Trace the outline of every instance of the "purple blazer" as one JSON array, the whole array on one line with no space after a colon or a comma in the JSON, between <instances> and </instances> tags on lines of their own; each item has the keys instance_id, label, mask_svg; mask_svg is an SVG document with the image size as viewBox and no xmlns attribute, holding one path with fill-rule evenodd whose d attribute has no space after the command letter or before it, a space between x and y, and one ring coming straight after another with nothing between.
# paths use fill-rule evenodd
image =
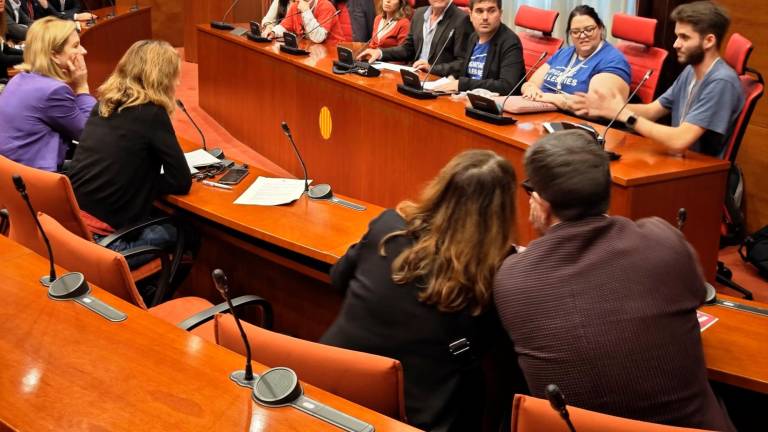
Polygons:
<instances>
[{"instance_id":1,"label":"purple blazer","mask_svg":"<svg viewBox=\"0 0 768 432\"><path fill-rule=\"evenodd\" d=\"M0 96L0 155L25 165L49 171L55 171L64 160L68 142L79 139L96 99L88 94L75 95L70 86L61 81L34 73L21 73L11 79Z\"/></svg>"}]
</instances>

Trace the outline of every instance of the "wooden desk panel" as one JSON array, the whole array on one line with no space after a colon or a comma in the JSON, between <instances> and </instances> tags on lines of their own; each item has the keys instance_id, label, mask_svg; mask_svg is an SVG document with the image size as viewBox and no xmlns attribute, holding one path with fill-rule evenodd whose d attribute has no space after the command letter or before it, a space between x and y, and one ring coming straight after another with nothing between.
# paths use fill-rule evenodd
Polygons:
<instances>
[{"instance_id":1,"label":"wooden desk panel","mask_svg":"<svg viewBox=\"0 0 768 432\"><path fill-rule=\"evenodd\" d=\"M211 20L221 20L223 16L232 3L230 0L184 0L185 6L183 10L183 42L185 56L185 60L197 64L198 54L196 28L198 24L209 25ZM227 19L228 22L246 22L252 20L261 21L261 17L267 12L264 8L269 6L269 2L258 0L259 1L246 1L240 2L236 5L231 14Z\"/></svg>"},{"instance_id":2,"label":"wooden desk panel","mask_svg":"<svg viewBox=\"0 0 768 432\"><path fill-rule=\"evenodd\" d=\"M520 116L517 126L501 127L465 118L462 105L445 98L420 102L401 95L394 90L400 76L386 71L377 79L331 73L331 64L335 57L335 46L311 45L309 57L295 57L280 53L277 44L257 44L199 25L198 35L201 52L199 72L200 105L234 136L298 177L301 169L279 126L281 121L287 121L308 165L310 176L319 181L331 183L339 192L387 207L393 206L402 199L415 198L423 186L453 155L470 148L491 149L509 159L522 180L522 157L526 148L542 135L542 122L572 119L560 113L548 113ZM622 159L611 164L613 181L611 213L637 218L656 214L674 224L679 207L687 208L689 217L685 233L698 252L707 277L713 280L717 253L720 213L728 163L691 152L683 158L670 156L658 145L646 139L614 130L609 135L607 147L622 154ZM527 221L527 195L521 190L517 194L519 228L518 239L523 245L535 236ZM324 106L331 112L332 132L327 140L320 135L319 117Z\"/></svg>"},{"instance_id":3,"label":"wooden desk panel","mask_svg":"<svg viewBox=\"0 0 768 432\"><path fill-rule=\"evenodd\" d=\"M86 59L88 70L88 80L90 88L92 94L96 94L98 87L109 77L127 49L137 40L152 39L151 20L151 9L146 7L141 8L137 11L130 11L128 7L117 7L117 17L106 19L107 14L112 11L112 7L94 10L95 15L99 16L95 25L83 29L80 36L82 45L88 52Z\"/></svg>"},{"instance_id":4,"label":"wooden desk panel","mask_svg":"<svg viewBox=\"0 0 768 432\"><path fill-rule=\"evenodd\" d=\"M111 323L73 302L61 302L48 299L44 288L37 283L35 276L46 271L47 261L5 238L0 236L0 250L16 250L16 258L4 260L0 266L0 290L3 300L0 317L0 422L19 430L68 430L247 431L253 415L256 431L339 431L337 428L291 408L266 409L254 404L248 390L237 386L228 379L229 373L243 366L243 357L177 328L95 287L94 295L128 314L128 319L120 323ZM311 386L303 385L309 396L374 425L377 431L411 431L415 429ZM254 364L256 373L265 370L265 366Z\"/></svg>"},{"instance_id":5,"label":"wooden desk panel","mask_svg":"<svg viewBox=\"0 0 768 432\"><path fill-rule=\"evenodd\" d=\"M745 312L718 306L705 306L700 309L720 319L702 333L705 357L710 379L759 392L768 394L768 338L768 318ZM719 295L722 299L766 308L768 305L723 295Z\"/></svg>"}]
</instances>

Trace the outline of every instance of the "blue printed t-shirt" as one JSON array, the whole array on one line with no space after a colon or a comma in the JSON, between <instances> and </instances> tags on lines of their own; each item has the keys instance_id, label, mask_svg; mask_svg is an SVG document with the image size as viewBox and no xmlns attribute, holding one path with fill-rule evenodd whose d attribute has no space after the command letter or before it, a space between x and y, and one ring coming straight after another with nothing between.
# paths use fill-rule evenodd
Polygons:
<instances>
[{"instance_id":1,"label":"blue printed t-shirt","mask_svg":"<svg viewBox=\"0 0 768 432\"><path fill-rule=\"evenodd\" d=\"M466 76L471 79L476 80L482 80L484 68L489 48L489 42L484 43L477 43L474 47L467 68Z\"/></svg>"},{"instance_id":2,"label":"blue printed t-shirt","mask_svg":"<svg viewBox=\"0 0 768 432\"><path fill-rule=\"evenodd\" d=\"M562 80L560 91L570 94L578 92L587 92L589 88L589 83L592 77L600 73L611 73L617 75L629 85L631 81L631 72L629 64L623 54L608 42L603 42L601 47L588 58L583 61L577 58L572 62L570 74L568 68L575 55L575 46L569 46L558 50L548 61L549 69L544 78L544 83L541 87L542 92L555 93L561 74L568 73Z\"/></svg>"},{"instance_id":3,"label":"blue printed t-shirt","mask_svg":"<svg viewBox=\"0 0 768 432\"><path fill-rule=\"evenodd\" d=\"M732 128L744 104L744 97L739 80L734 70L720 58L711 68L699 84L690 89L695 76L692 66L687 66L671 86L658 100L663 107L671 111L672 121L671 126L676 127L684 121L706 129L704 133L691 148L691 150L717 157L721 157ZM689 91L692 97L687 114L682 118L688 104Z\"/></svg>"}]
</instances>

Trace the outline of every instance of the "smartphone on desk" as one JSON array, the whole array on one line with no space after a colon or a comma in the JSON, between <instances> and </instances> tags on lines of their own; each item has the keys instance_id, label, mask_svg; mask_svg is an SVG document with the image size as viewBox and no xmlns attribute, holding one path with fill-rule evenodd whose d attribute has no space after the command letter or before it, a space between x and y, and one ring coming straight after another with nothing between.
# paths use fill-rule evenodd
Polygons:
<instances>
[{"instance_id":1,"label":"smartphone on desk","mask_svg":"<svg viewBox=\"0 0 768 432\"><path fill-rule=\"evenodd\" d=\"M235 185L241 182L244 177L248 175L248 168L241 166L235 166L227 171L218 181L218 183L229 185Z\"/></svg>"}]
</instances>

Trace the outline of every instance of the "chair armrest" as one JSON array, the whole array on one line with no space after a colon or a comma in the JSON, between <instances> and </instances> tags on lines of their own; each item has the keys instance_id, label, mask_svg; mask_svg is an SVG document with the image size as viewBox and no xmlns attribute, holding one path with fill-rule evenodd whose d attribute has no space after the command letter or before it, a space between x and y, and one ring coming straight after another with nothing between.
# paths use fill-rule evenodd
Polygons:
<instances>
[{"instance_id":1,"label":"chair armrest","mask_svg":"<svg viewBox=\"0 0 768 432\"><path fill-rule=\"evenodd\" d=\"M156 246L141 246L119 252L126 260L145 255L151 255L156 258L160 259L161 268L155 293L151 301L147 306L151 307L163 302L167 294L170 281L171 264L168 256L168 252Z\"/></svg>"},{"instance_id":2,"label":"chair armrest","mask_svg":"<svg viewBox=\"0 0 768 432\"><path fill-rule=\"evenodd\" d=\"M255 295L244 295L232 299L232 303L235 309L241 308L250 305L257 305L262 309L263 315L263 323L262 328L271 329L273 324L273 312L271 304L267 300ZM229 308L226 302L223 302L197 313L181 322L177 326L187 331L189 331L213 319L216 314L229 312Z\"/></svg>"},{"instance_id":3,"label":"chair armrest","mask_svg":"<svg viewBox=\"0 0 768 432\"><path fill-rule=\"evenodd\" d=\"M164 216L145 221L125 227L103 238L97 243L101 246L106 247L115 241L140 232L146 228L153 225L158 225L172 222L169 217Z\"/></svg>"}]
</instances>

